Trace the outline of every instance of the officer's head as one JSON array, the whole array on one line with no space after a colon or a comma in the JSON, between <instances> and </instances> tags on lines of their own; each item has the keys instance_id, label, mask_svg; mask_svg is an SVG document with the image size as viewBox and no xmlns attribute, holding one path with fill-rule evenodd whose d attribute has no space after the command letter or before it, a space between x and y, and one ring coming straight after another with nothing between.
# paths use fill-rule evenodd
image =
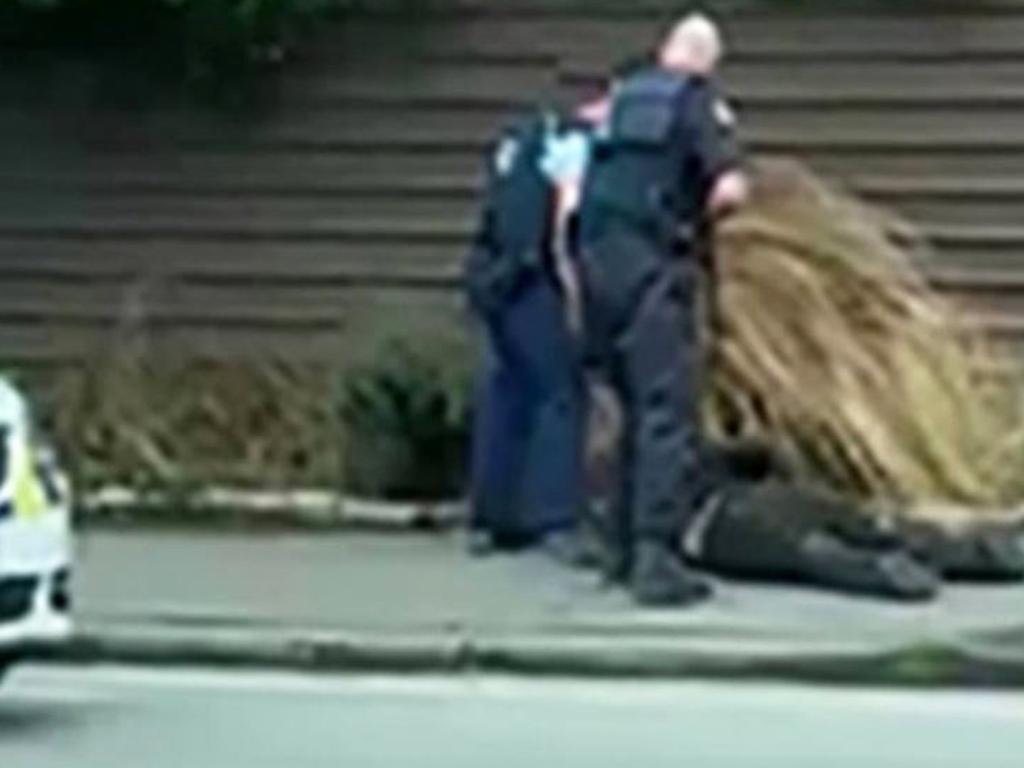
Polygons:
<instances>
[{"instance_id":1,"label":"officer's head","mask_svg":"<svg viewBox=\"0 0 1024 768\"><path fill-rule=\"evenodd\" d=\"M685 17L675 24L659 50L659 62L663 67L688 74L709 75L714 71L723 53L723 45L721 35L716 24L703 14L694 13Z\"/></svg>"}]
</instances>

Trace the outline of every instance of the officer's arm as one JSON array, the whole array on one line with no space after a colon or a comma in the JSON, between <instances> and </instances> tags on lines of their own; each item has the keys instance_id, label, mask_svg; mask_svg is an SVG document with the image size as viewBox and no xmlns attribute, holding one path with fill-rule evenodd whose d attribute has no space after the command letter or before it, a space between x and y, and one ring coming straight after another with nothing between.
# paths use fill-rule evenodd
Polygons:
<instances>
[{"instance_id":1,"label":"officer's arm","mask_svg":"<svg viewBox=\"0 0 1024 768\"><path fill-rule=\"evenodd\" d=\"M727 103L715 90L710 83L705 83L695 90L690 108L687 112L693 137L696 160L706 187L709 191L707 205L710 214L719 215L742 205L749 196L749 182L741 167L742 155L736 134L735 117Z\"/></svg>"}]
</instances>

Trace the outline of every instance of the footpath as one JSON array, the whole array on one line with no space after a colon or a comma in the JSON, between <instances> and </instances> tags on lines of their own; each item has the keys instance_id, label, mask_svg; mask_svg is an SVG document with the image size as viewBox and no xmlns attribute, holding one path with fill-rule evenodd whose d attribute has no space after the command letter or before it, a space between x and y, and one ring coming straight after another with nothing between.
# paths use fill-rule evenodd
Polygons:
<instances>
[{"instance_id":1,"label":"footpath","mask_svg":"<svg viewBox=\"0 0 1024 768\"><path fill-rule=\"evenodd\" d=\"M78 636L56 659L62 662L231 665L342 672L489 672L527 674L780 679L858 684L1024 686L1024 587L950 587L935 604L910 606L846 597L806 589L721 582L712 602L692 610L640 611L622 593L602 588L593 575L567 571L539 554L470 559L458 533L200 533L107 531L82 532L78 539L76 586Z\"/></svg>"}]
</instances>

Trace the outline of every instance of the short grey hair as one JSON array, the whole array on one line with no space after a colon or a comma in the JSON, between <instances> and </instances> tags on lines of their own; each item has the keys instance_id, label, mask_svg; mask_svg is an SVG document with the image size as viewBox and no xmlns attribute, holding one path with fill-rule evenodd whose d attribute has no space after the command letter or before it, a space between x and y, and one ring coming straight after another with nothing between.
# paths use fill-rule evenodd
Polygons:
<instances>
[{"instance_id":1,"label":"short grey hair","mask_svg":"<svg viewBox=\"0 0 1024 768\"><path fill-rule=\"evenodd\" d=\"M662 55L668 65L693 67L702 71L713 69L724 53L724 45L718 25L709 17L701 13L692 13L679 20L672 28L665 40L662 50Z\"/></svg>"}]
</instances>

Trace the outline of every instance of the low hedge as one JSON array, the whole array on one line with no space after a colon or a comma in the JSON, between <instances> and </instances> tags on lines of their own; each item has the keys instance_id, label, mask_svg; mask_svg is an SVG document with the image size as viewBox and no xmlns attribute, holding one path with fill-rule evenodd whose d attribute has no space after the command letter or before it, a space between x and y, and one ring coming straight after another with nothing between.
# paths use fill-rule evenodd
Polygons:
<instances>
[{"instance_id":1,"label":"low hedge","mask_svg":"<svg viewBox=\"0 0 1024 768\"><path fill-rule=\"evenodd\" d=\"M435 500L456 497L463 490L470 418L470 358L463 334L455 327L383 332L379 338L332 361L316 362L266 356L229 360L199 360L147 338L121 338L88 364L34 376L14 375L33 397L45 431L49 433L78 490L85 493L112 486L182 502L202 490L216 487L276 491L299 489L339 490L351 495L390 500Z\"/></svg>"}]
</instances>

